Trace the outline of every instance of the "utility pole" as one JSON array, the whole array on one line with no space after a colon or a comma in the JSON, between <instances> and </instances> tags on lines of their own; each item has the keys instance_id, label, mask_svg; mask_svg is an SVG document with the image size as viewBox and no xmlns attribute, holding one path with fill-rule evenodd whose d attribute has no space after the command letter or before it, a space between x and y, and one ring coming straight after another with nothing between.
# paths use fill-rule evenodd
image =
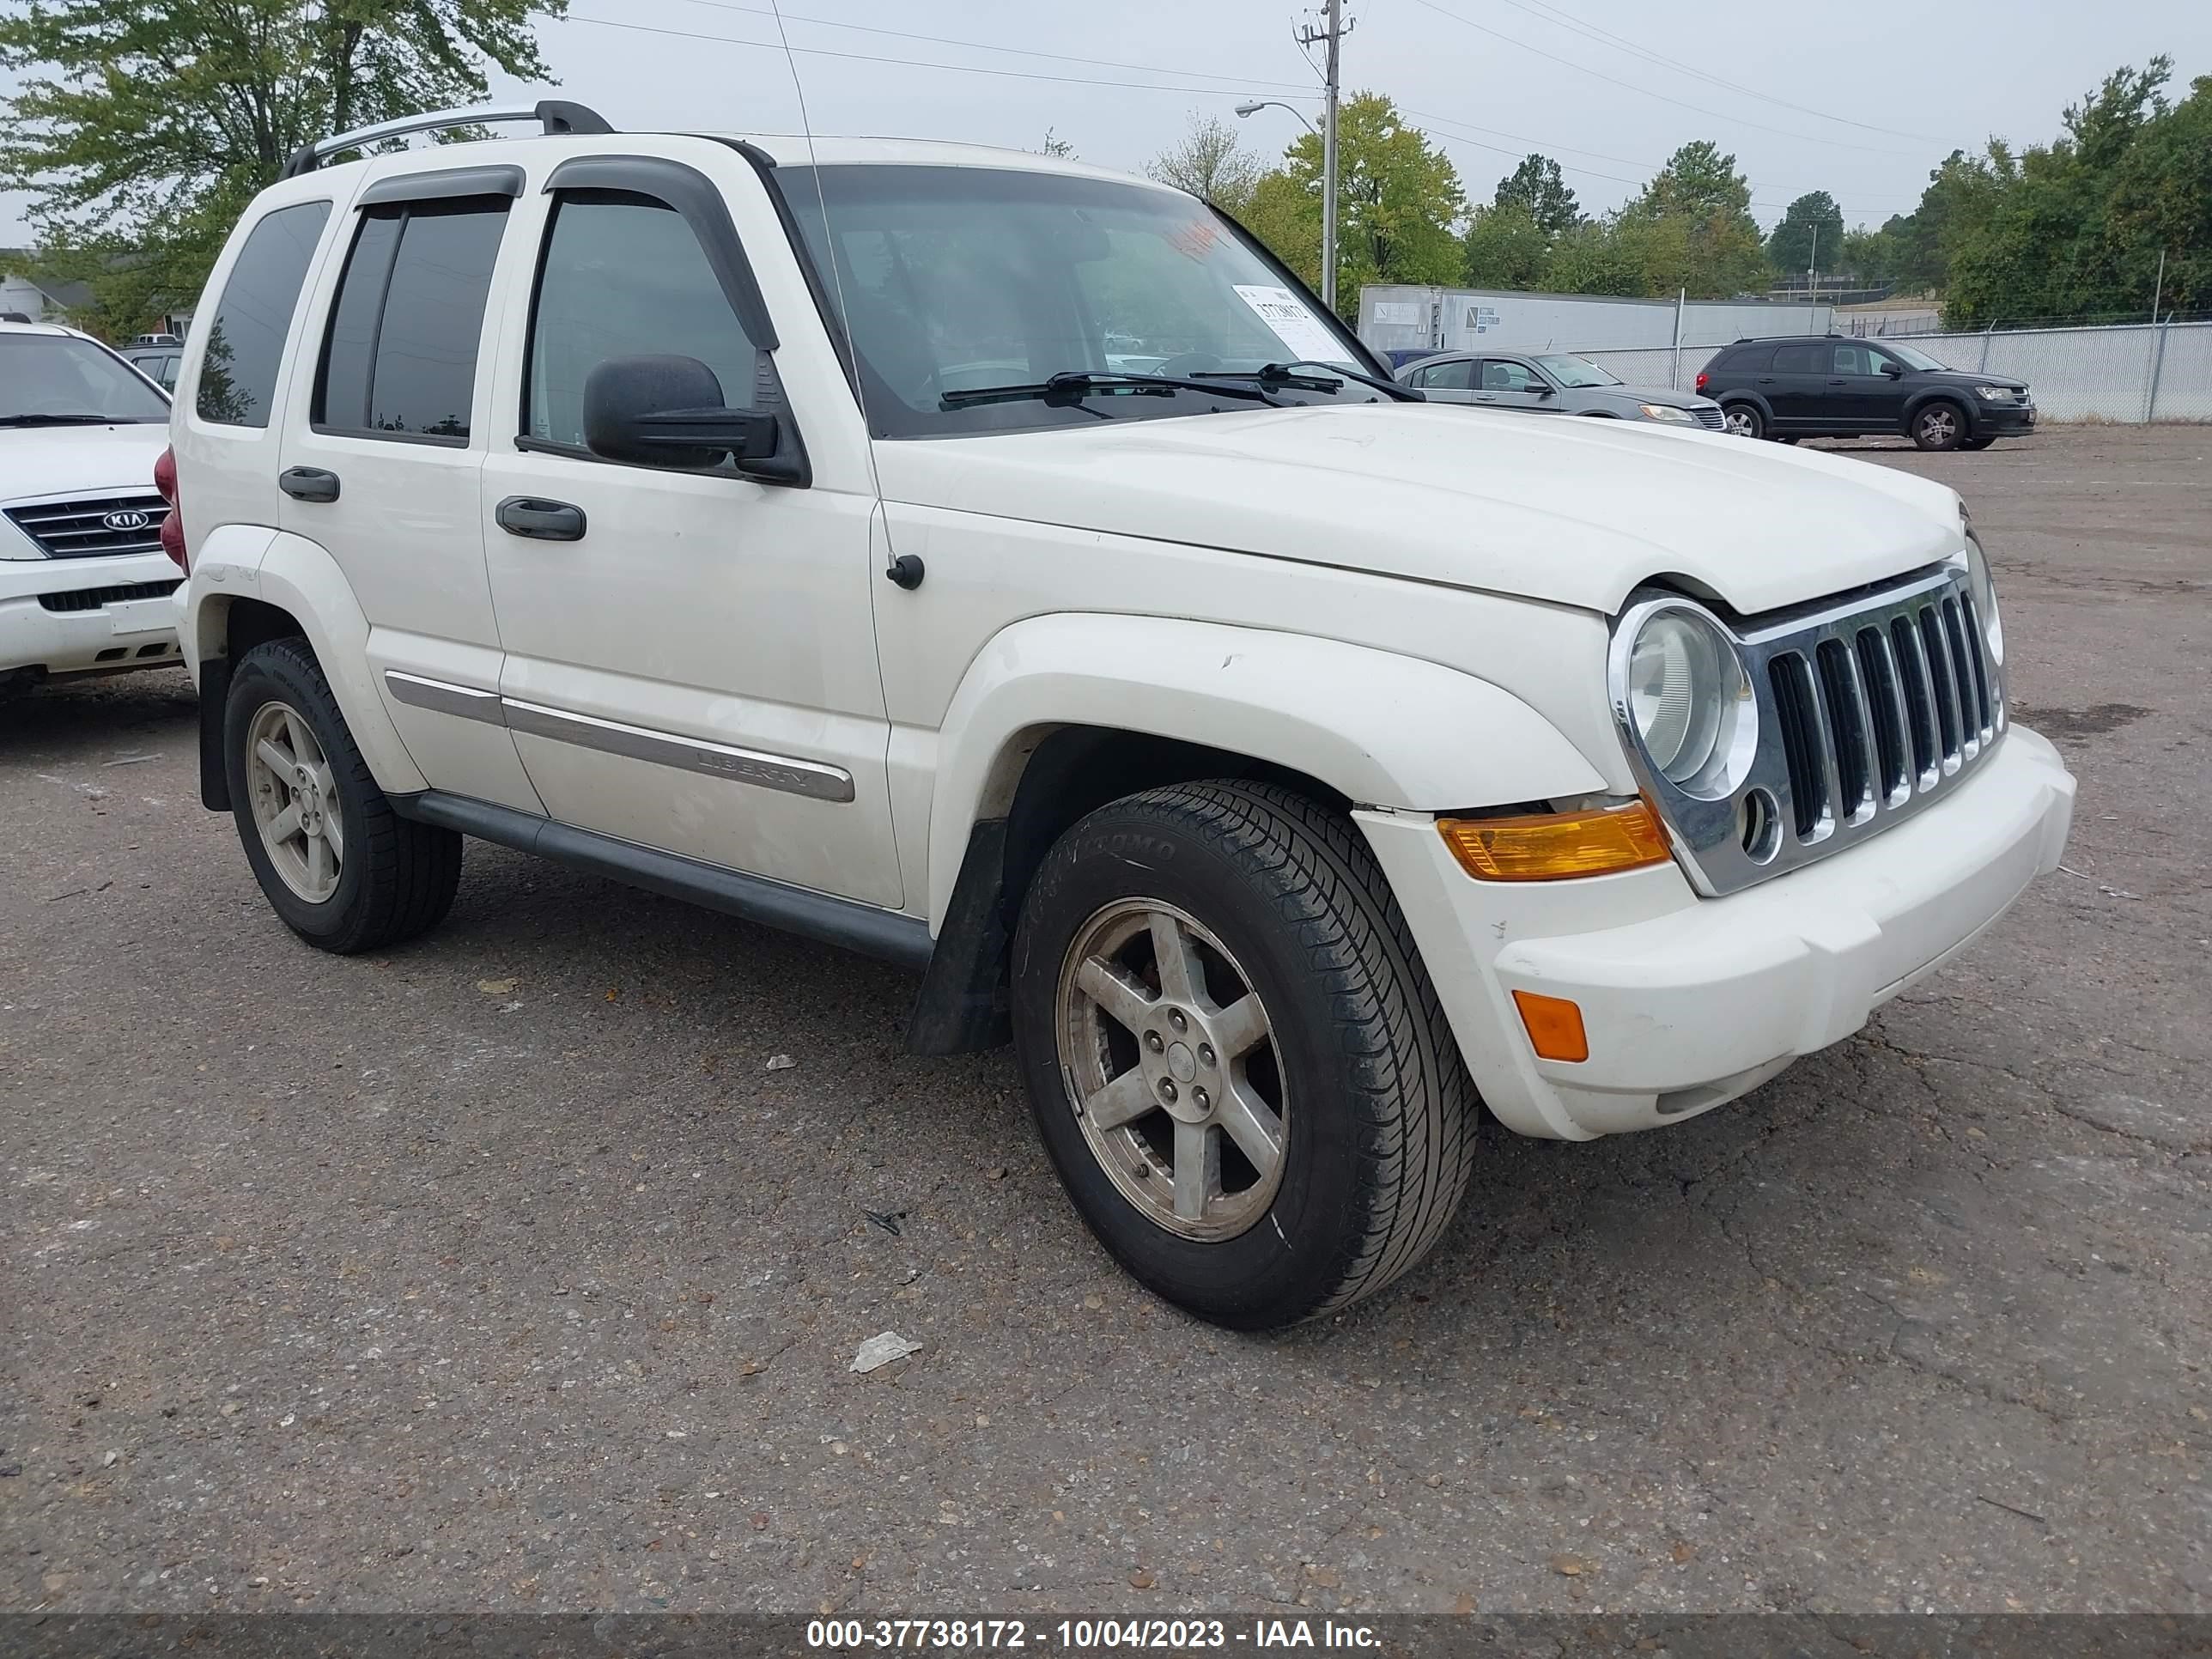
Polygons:
<instances>
[{"instance_id":1,"label":"utility pole","mask_svg":"<svg viewBox=\"0 0 2212 1659\"><path fill-rule=\"evenodd\" d=\"M2154 324L2157 322L2160 306L2162 296L2163 268L2166 261L2166 250L2161 247L2154 283L2153 304L2151 309L2150 321Z\"/></svg>"},{"instance_id":2,"label":"utility pole","mask_svg":"<svg viewBox=\"0 0 2212 1659\"><path fill-rule=\"evenodd\" d=\"M1818 229L1819 224L1817 219L1812 226L1812 240L1808 268L1808 306L1816 303Z\"/></svg>"},{"instance_id":3,"label":"utility pole","mask_svg":"<svg viewBox=\"0 0 2212 1659\"><path fill-rule=\"evenodd\" d=\"M1349 29L1341 16L1342 0L1325 0L1325 26L1306 25L1294 37L1304 49L1320 44L1324 46L1325 106L1323 132L1323 216L1322 263L1322 299L1333 312L1336 308L1337 295L1339 110L1340 42Z\"/></svg>"}]
</instances>

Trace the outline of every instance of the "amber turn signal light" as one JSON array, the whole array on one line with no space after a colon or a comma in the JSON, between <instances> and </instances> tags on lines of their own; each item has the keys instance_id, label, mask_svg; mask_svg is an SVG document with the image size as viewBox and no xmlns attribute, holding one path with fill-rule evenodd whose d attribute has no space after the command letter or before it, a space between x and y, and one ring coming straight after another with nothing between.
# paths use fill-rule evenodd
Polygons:
<instances>
[{"instance_id":1,"label":"amber turn signal light","mask_svg":"<svg viewBox=\"0 0 2212 1659\"><path fill-rule=\"evenodd\" d=\"M1588 1060L1589 1052L1587 1036L1580 1009L1575 1002L1516 989L1511 994L1537 1056L1556 1061L1581 1062Z\"/></svg>"},{"instance_id":2,"label":"amber turn signal light","mask_svg":"<svg viewBox=\"0 0 2212 1659\"><path fill-rule=\"evenodd\" d=\"M1470 874L1482 879L1522 881L1562 879L1614 872L1662 862L1669 856L1666 838L1648 804L1640 799L1610 809L1508 817L1438 819L1437 828L1457 860Z\"/></svg>"}]
</instances>

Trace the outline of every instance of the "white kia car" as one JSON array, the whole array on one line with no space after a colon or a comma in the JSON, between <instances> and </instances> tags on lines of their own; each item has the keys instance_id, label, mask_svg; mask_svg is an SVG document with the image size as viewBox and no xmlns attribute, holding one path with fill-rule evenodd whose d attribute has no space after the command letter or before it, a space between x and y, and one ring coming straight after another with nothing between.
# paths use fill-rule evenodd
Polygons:
<instances>
[{"instance_id":1,"label":"white kia car","mask_svg":"<svg viewBox=\"0 0 2212 1659\"><path fill-rule=\"evenodd\" d=\"M167 441L170 403L158 386L100 343L76 331L55 325L0 323L0 696L55 678L177 664L180 659L171 598L183 574L160 538L170 510L156 488L155 466Z\"/></svg>"}]
</instances>

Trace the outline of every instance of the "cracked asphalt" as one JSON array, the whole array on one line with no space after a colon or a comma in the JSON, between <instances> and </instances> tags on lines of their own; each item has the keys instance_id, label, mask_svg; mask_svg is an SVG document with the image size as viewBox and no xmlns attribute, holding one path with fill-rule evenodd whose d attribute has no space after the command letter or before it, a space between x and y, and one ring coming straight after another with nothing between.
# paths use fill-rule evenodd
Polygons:
<instances>
[{"instance_id":1,"label":"cracked asphalt","mask_svg":"<svg viewBox=\"0 0 2212 1659\"><path fill-rule=\"evenodd\" d=\"M1350 1316L1267 1340L1218 1334L1154 1303L1119 1274L1061 1200L1002 1054L926 1062L899 1048L912 982L878 967L475 843L449 925L387 957L336 961L295 943L258 894L228 823L196 805L191 690L175 672L46 692L0 711L0 1610L568 1609L1159 1613L1193 1610L2212 1610L2212 1058L2209 1044L2212 428L2070 428L1969 456L1849 447L1961 487L1996 557L2018 715L2058 741L2082 785L2069 872L2046 878L1987 937L1850 1039L1732 1106L1668 1131L1579 1146L1520 1142L1490 1125L1470 1201L1425 1267ZM894 1328L921 1351L869 1376L846 1369L862 1340Z\"/></svg>"}]
</instances>

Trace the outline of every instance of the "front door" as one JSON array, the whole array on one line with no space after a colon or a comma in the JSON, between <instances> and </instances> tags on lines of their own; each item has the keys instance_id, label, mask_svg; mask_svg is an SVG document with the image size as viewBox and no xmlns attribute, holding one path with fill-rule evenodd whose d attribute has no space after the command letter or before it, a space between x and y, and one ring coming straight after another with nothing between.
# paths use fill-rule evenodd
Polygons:
<instances>
[{"instance_id":1,"label":"front door","mask_svg":"<svg viewBox=\"0 0 2212 1659\"><path fill-rule=\"evenodd\" d=\"M1479 406L1529 410L1543 412L1556 410L1559 400L1555 395L1547 395L1550 385L1532 365L1516 358L1487 358L1482 362L1474 399Z\"/></svg>"},{"instance_id":2,"label":"front door","mask_svg":"<svg viewBox=\"0 0 2212 1659\"><path fill-rule=\"evenodd\" d=\"M893 908L902 902L889 808L888 732L872 622L882 558L870 545L877 504L872 491L755 483L727 465L691 472L607 461L585 444L584 395L593 368L615 356L676 356L708 364L728 407L762 408L783 398L775 354L741 317L763 318L744 246L779 230L757 179L733 151L695 167L662 160L605 158L556 168L519 226L518 283L533 289L530 312L501 353L501 425L484 468L482 527L506 660L503 710L531 779L554 819L713 864Z\"/></svg>"},{"instance_id":3,"label":"front door","mask_svg":"<svg viewBox=\"0 0 2212 1659\"><path fill-rule=\"evenodd\" d=\"M1861 432L1893 432L1901 429L1906 392L1903 376L1885 372L1884 365L1893 361L1879 349L1861 342L1838 342L1832 346L1832 370L1827 393L1833 399L1841 422Z\"/></svg>"}]
</instances>

